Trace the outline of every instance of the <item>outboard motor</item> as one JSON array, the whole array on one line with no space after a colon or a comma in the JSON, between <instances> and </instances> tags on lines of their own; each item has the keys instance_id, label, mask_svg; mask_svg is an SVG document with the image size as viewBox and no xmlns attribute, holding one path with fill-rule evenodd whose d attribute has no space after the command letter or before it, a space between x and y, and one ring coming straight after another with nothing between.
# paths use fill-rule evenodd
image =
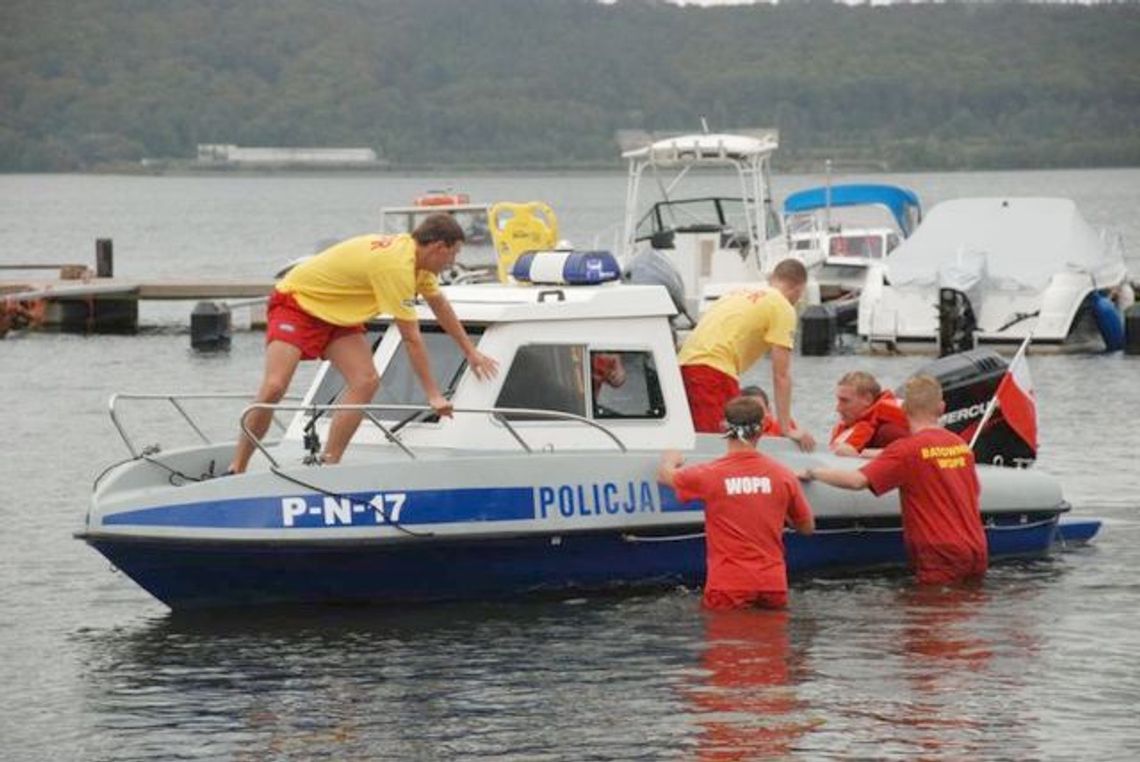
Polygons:
<instances>
[{"instance_id":1,"label":"outboard motor","mask_svg":"<svg viewBox=\"0 0 1140 762\"><path fill-rule=\"evenodd\" d=\"M992 349L978 349L941 357L920 368L918 374L930 375L938 379L942 386L946 409L942 419L943 426L970 442L1009 365L1006 359ZM976 462L1014 467L1026 467L1035 460L1036 451L1007 424L998 407L994 412L974 448Z\"/></svg>"},{"instance_id":2,"label":"outboard motor","mask_svg":"<svg viewBox=\"0 0 1140 762\"><path fill-rule=\"evenodd\" d=\"M665 288L679 313L695 326L696 322L687 312L685 305L685 292L682 278L667 256L657 249L647 249L636 255L630 263L628 277L629 283L644 285L660 285Z\"/></svg>"}]
</instances>

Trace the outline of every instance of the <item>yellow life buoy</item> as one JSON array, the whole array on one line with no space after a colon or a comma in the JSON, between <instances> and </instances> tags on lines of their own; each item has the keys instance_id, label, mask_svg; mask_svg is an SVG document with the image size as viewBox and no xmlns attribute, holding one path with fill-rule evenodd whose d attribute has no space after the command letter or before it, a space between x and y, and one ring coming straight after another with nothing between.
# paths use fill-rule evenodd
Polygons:
<instances>
[{"instance_id":1,"label":"yellow life buoy","mask_svg":"<svg viewBox=\"0 0 1140 762\"><path fill-rule=\"evenodd\" d=\"M526 251L555 249L558 239L558 229L556 216L550 206L543 202L533 201L524 203L508 202L499 202L492 205L488 213L488 220L498 260L498 278L500 282L508 282L511 269L515 261Z\"/></svg>"}]
</instances>

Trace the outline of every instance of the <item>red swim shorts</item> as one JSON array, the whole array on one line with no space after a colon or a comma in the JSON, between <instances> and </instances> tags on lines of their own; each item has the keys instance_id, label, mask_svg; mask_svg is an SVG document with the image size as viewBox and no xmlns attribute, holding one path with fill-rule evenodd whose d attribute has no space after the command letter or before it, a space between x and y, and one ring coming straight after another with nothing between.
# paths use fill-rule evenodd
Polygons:
<instances>
[{"instance_id":1,"label":"red swim shorts","mask_svg":"<svg viewBox=\"0 0 1140 762\"><path fill-rule=\"evenodd\" d=\"M365 332L364 325L340 326L332 324L315 317L304 311L292 295L273 290L267 305L267 320L266 343L274 341L282 341L300 349L302 353L302 359L309 360L323 358L326 348L334 341L344 336Z\"/></svg>"},{"instance_id":2,"label":"red swim shorts","mask_svg":"<svg viewBox=\"0 0 1140 762\"><path fill-rule=\"evenodd\" d=\"M681 365L681 374L696 432L713 433L723 433L724 408L728 402L739 395L740 387L737 379L709 366L701 365Z\"/></svg>"},{"instance_id":3,"label":"red swim shorts","mask_svg":"<svg viewBox=\"0 0 1140 762\"><path fill-rule=\"evenodd\" d=\"M788 597L787 592L780 592L712 590L706 589L703 596L702 604L705 608L713 610L722 610L748 608L782 609L787 607Z\"/></svg>"}]
</instances>

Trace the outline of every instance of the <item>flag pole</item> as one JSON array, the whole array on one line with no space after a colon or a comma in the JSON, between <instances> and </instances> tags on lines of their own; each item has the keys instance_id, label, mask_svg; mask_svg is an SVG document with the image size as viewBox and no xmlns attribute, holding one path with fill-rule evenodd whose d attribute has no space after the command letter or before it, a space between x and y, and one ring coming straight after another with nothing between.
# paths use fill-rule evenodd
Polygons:
<instances>
[{"instance_id":1,"label":"flag pole","mask_svg":"<svg viewBox=\"0 0 1140 762\"><path fill-rule=\"evenodd\" d=\"M969 448L973 450L978 439L985 426L991 418L997 403L997 388L995 388L995 392L988 404L982 418L977 427L969 444ZM1017 361L1026 351L1031 341L1032 336L1028 335L1023 341L1018 350L1015 354L1008 367L1012 368ZM1001 383L999 380L999 388Z\"/></svg>"}]
</instances>

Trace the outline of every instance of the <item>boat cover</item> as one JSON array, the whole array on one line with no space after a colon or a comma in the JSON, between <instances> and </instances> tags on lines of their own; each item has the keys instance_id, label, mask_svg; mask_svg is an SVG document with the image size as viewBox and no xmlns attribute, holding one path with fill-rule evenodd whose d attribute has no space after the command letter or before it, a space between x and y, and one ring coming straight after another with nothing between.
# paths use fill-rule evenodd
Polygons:
<instances>
[{"instance_id":1,"label":"boat cover","mask_svg":"<svg viewBox=\"0 0 1140 762\"><path fill-rule=\"evenodd\" d=\"M930 286L949 285L947 276L954 271L983 279L988 286L1003 289L1043 290L1054 274L1066 271L1088 273L1093 285L1100 287L1118 284L1127 273L1120 248L1113 246L1085 221L1072 200L1059 198L968 198L943 202L932 209L920 227L892 253L886 265L891 284L897 286Z\"/></svg>"},{"instance_id":2,"label":"boat cover","mask_svg":"<svg viewBox=\"0 0 1140 762\"><path fill-rule=\"evenodd\" d=\"M898 186L879 184L844 184L811 188L791 194L784 201L784 214L802 213L832 207L871 205L881 205L889 209L905 237L914 232L912 221L916 224L921 210L919 198L912 190ZM918 213L912 218L907 211L911 209Z\"/></svg>"}]
</instances>

